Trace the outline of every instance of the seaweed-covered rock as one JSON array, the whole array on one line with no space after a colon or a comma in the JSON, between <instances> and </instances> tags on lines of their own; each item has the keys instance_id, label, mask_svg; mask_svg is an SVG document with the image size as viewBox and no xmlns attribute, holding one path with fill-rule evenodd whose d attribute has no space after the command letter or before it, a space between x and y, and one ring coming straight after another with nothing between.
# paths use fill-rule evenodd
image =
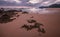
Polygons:
<instances>
[{"instance_id":1,"label":"seaweed-covered rock","mask_svg":"<svg viewBox=\"0 0 60 37\"><path fill-rule=\"evenodd\" d=\"M18 17L19 15L18 15L18 12L15 11L15 10L7 10L7 11L4 10L4 8L2 8L0 9L0 23L7 23L12 21L15 20L16 18L13 18L13 17ZM12 19L11 19L12 18Z\"/></svg>"},{"instance_id":2,"label":"seaweed-covered rock","mask_svg":"<svg viewBox=\"0 0 60 37\"><path fill-rule=\"evenodd\" d=\"M29 23L35 23L37 21L35 20L31 19L26 21Z\"/></svg>"}]
</instances>

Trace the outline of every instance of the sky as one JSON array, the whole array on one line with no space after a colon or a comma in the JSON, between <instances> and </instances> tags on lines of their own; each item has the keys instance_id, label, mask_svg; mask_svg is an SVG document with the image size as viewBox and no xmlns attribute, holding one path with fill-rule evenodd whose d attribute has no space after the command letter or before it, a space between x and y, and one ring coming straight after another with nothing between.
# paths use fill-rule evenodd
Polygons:
<instances>
[{"instance_id":1,"label":"sky","mask_svg":"<svg viewBox=\"0 0 60 37\"><path fill-rule=\"evenodd\" d=\"M52 4L56 4L54 3L60 4L60 0L0 0L0 6L30 6L37 7L44 6L48 6Z\"/></svg>"}]
</instances>

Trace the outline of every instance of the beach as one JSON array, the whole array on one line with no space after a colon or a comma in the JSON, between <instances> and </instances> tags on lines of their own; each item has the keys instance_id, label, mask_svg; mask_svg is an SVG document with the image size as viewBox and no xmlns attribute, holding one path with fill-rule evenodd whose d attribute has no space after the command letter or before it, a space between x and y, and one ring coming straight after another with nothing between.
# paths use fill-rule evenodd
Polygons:
<instances>
[{"instance_id":1,"label":"beach","mask_svg":"<svg viewBox=\"0 0 60 37\"><path fill-rule=\"evenodd\" d=\"M14 21L2 24L0 24L0 37L56 37L60 37L60 8L48 8L46 9L51 11L48 13L38 14L40 13L32 13L32 12L27 14L17 13L21 16L17 17L18 18L14 20ZM29 23L26 21L30 19L33 19L40 23L41 23L45 26L42 27L45 29L46 33L42 34L44 33L41 33L41 36L39 36L39 31L38 33L36 29L30 30L32 31L27 31L24 29L20 28L22 25L27 24ZM42 12L41 11L41 13L42 13ZM51 13L52 12L54 13ZM32 17L34 18L31 18Z\"/></svg>"}]
</instances>

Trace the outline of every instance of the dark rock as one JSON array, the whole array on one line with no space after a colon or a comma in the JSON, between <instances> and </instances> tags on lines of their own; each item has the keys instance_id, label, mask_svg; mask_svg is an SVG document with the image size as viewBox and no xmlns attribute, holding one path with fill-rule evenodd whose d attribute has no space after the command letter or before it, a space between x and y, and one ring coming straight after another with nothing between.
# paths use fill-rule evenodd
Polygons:
<instances>
[{"instance_id":1,"label":"dark rock","mask_svg":"<svg viewBox=\"0 0 60 37\"><path fill-rule=\"evenodd\" d=\"M21 13L23 14L27 14L29 13L25 11L23 12Z\"/></svg>"},{"instance_id":2,"label":"dark rock","mask_svg":"<svg viewBox=\"0 0 60 37\"><path fill-rule=\"evenodd\" d=\"M37 21L35 20L31 19L33 20L27 20L28 23L35 23Z\"/></svg>"}]
</instances>

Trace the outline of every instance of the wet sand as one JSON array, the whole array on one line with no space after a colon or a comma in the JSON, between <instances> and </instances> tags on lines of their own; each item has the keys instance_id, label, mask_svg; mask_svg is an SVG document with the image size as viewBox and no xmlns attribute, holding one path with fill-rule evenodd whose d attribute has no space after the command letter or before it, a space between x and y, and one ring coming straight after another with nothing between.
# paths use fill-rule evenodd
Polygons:
<instances>
[{"instance_id":1,"label":"wet sand","mask_svg":"<svg viewBox=\"0 0 60 37\"><path fill-rule=\"evenodd\" d=\"M0 35L1 33L0 37L60 37L60 31L59 33L60 29L60 9L54 9L50 8L49 10L53 11L51 10L56 11L56 13L42 14L31 13L27 14L23 14L19 13L20 15L17 19L11 22L4 24L0 24ZM43 26L46 31L46 33L44 34L40 33L43 35L39 36L39 33L35 30L37 29L34 29L30 31L26 31L25 29L21 29L20 27L25 24L29 22L25 21L29 19L33 19L37 20L37 22L41 23L45 26ZM34 16L33 17L33 18L30 17Z\"/></svg>"}]
</instances>

